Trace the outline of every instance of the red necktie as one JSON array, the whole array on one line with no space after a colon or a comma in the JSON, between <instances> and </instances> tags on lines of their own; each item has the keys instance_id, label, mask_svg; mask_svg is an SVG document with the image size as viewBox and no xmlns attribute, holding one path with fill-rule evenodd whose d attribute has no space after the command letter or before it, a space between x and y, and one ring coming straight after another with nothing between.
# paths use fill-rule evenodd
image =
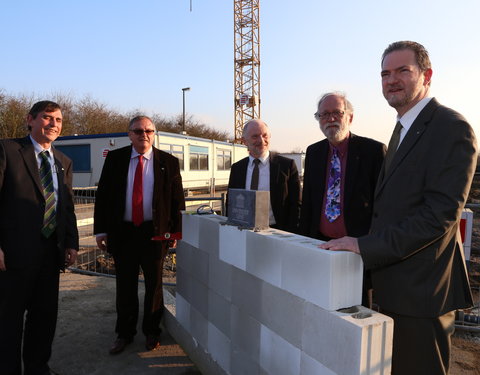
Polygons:
<instances>
[{"instance_id":1,"label":"red necktie","mask_svg":"<svg viewBox=\"0 0 480 375\"><path fill-rule=\"evenodd\" d=\"M134 225L137 226L141 225L143 221L143 156L139 154L138 158L138 162L135 173L133 189L132 202L132 220Z\"/></svg>"}]
</instances>

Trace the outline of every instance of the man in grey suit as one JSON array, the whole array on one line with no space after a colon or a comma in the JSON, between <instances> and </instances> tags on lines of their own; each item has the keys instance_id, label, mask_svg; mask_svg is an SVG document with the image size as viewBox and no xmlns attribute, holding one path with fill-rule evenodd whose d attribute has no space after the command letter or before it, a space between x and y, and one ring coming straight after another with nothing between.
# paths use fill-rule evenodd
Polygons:
<instances>
[{"instance_id":1,"label":"man in grey suit","mask_svg":"<svg viewBox=\"0 0 480 375\"><path fill-rule=\"evenodd\" d=\"M59 105L48 100L35 103L26 118L30 134L25 138L0 140L0 375L22 375L22 356L23 356L23 375L43 375L50 374L48 363L56 326L59 284L59 271L75 262L78 246L78 235L72 195L72 161L52 146L52 142L59 136L62 129L62 113Z\"/></svg>"},{"instance_id":2,"label":"man in grey suit","mask_svg":"<svg viewBox=\"0 0 480 375\"><path fill-rule=\"evenodd\" d=\"M461 213L467 199L475 169L477 156L476 138L471 127L460 114L440 104L429 95L432 71L428 53L423 46L415 42L403 41L390 44L382 55L382 83L383 93L390 106L396 109L398 122L391 140L375 192L372 226L369 234L358 238L345 237L320 245L323 249L352 251L361 255L366 268L371 270L375 300L382 312L394 319L392 374L448 374L451 338L454 329L454 310L470 307L472 303L459 229Z\"/></svg>"}]
</instances>

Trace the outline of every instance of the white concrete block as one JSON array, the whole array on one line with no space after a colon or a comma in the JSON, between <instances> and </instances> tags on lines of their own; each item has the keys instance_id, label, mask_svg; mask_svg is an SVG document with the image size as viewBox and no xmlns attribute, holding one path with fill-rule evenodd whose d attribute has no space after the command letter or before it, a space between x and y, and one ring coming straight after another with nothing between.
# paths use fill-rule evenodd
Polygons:
<instances>
[{"instance_id":1,"label":"white concrete block","mask_svg":"<svg viewBox=\"0 0 480 375\"><path fill-rule=\"evenodd\" d=\"M247 230L239 230L236 226L226 225L222 225L219 229L219 259L238 268L244 270L246 269L246 236Z\"/></svg>"},{"instance_id":2,"label":"white concrete block","mask_svg":"<svg viewBox=\"0 0 480 375\"><path fill-rule=\"evenodd\" d=\"M209 272L209 254L206 252L198 248L191 248L193 249L190 254L191 258L191 273L192 277L205 284L208 284Z\"/></svg>"},{"instance_id":3,"label":"white concrete block","mask_svg":"<svg viewBox=\"0 0 480 375\"><path fill-rule=\"evenodd\" d=\"M301 360L300 371L301 375L338 375L326 367L322 364L306 354L303 351L301 355Z\"/></svg>"},{"instance_id":4,"label":"white concrete block","mask_svg":"<svg viewBox=\"0 0 480 375\"><path fill-rule=\"evenodd\" d=\"M248 360L255 363L259 363L260 356L261 334L261 325L259 321L251 317L245 310L234 305L231 306L231 326L230 330L231 334L232 349L243 351Z\"/></svg>"},{"instance_id":5,"label":"white concrete block","mask_svg":"<svg viewBox=\"0 0 480 375\"><path fill-rule=\"evenodd\" d=\"M192 279L191 274L186 271L179 265L177 265L176 274L176 293L181 294L185 300L190 301L191 299L191 295L190 291L191 289L190 284L192 283Z\"/></svg>"},{"instance_id":6,"label":"white concrete block","mask_svg":"<svg viewBox=\"0 0 480 375\"><path fill-rule=\"evenodd\" d=\"M275 236L268 232L256 232L248 231L246 234L246 271L271 284L279 287L281 286L282 264L282 259L285 253L288 249L285 242L275 238Z\"/></svg>"},{"instance_id":7,"label":"white concrete block","mask_svg":"<svg viewBox=\"0 0 480 375\"><path fill-rule=\"evenodd\" d=\"M190 300L189 301L192 307L196 309L199 313L203 315L204 318L208 318L208 313L209 305L208 307L209 295L208 297L209 291L207 285L199 281L192 277L189 287Z\"/></svg>"},{"instance_id":8,"label":"white concrete block","mask_svg":"<svg viewBox=\"0 0 480 375\"><path fill-rule=\"evenodd\" d=\"M260 322L271 330L296 347L301 347L303 326L309 323L304 321L303 316L304 316L305 300L286 291L270 284L266 282L262 284L262 307Z\"/></svg>"},{"instance_id":9,"label":"white concrete block","mask_svg":"<svg viewBox=\"0 0 480 375\"><path fill-rule=\"evenodd\" d=\"M190 325L191 329L190 332L192 335L205 350L208 346L208 322L207 318L203 315L196 309L191 305L190 314Z\"/></svg>"},{"instance_id":10,"label":"white concrete block","mask_svg":"<svg viewBox=\"0 0 480 375\"><path fill-rule=\"evenodd\" d=\"M176 256L177 264L181 265L181 266L188 274L192 273L193 263L193 252L198 250L197 248L182 240L178 242L176 252Z\"/></svg>"},{"instance_id":11,"label":"white concrete block","mask_svg":"<svg viewBox=\"0 0 480 375\"><path fill-rule=\"evenodd\" d=\"M256 320L260 321L262 312L263 294L262 295L264 281L248 273L238 269L239 268L232 267L232 305L239 307Z\"/></svg>"},{"instance_id":12,"label":"white concrete block","mask_svg":"<svg viewBox=\"0 0 480 375\"><path fill-rule=\"evenodd\" d=\"M304 320L308 322L303 331L302 350L308 355L335 373L340 374L383 375L390 373L392 348L393 328L393 319L360 306L354 307L359 312L353 313L330 312L308 302L306 306Z\"/></svg>"},{"instance_id":13,"label":"white concrete block","mask_svg":"<svg viewBox=\"0 0 480 375\"><path fill-rule=\"evenodd\" d=\"M331 311L343 308L361 304L363 273L363 263L360 256L351 252L341 251L337 252L319 249L317 245L322 242L299 236L301 239L289 241L291 248L282 259L282 288L323 308Z\"/></svg>"},{"instance_id":14,"label":"white concrete block","mask_svg":"<svg viewBox=\"0 0 480 375\"><path fill-rule=\"evenodd\" d=\"M213 324L209 323L208 326L208 345L207 350L211 355L212 359L218 363L222 368L228 372L230 369L230 361L231 343L229 338L225 335Z\"/></svg>"},{"instance_id":15,"label":"white concrete block","mask_svg":"<svg viewBox=\"0 0 480 375\"><path fill-rule=\"evenodd\" d=\"M191 245L198 248L199 246L199 234L200 236L199 228L199 224L201 215L189 214L182 212L182 240Z\"/></svg>"},{"instance_id":16,"label":"white concrete block","mask_svg":"<svg viewBox=\"0 0 480 375\"><path fill-rule=\"evenodd\" d=\"M230 371L232 375L260 375L260 367L257 361L252 361L252 358L243 351L237 348L232 347L231 356L231 364Z\"/></svg>"},{"instance_id":17,"label":"white concrete block","mask_svg":"<svg viewBox=\"0 0 480 375\"><path fill-rule=\"evenodd\" d=\"M464 251L465 260L470 262L471 252L471 245L473 226L473 212L469 209L463 209L461 217L460 229L462 234Z\"/></svg>"},{"instance_id":18,"label":"white concrete block","mask_svg":"<svg viewBox=\"0 0 480 375\"><path fill-rule=\"evenodd\" d=\"M464 246L471 246L472 235L473 225L473 214L472 210L468 209L464 209L461 215L461 219L465 219L465 225L464 240L463 242Z\"/></svg>"},{"instance_id":19,"label":"white concrete block","mask_svg":"<svg viewBox=\"0 0 480 375\"><path fill-rule=\"evenodd\" d=\"M202 215L202 218L199 223L199 248L204 251L205 251L211 255L218 257L219 251L219 231L220 223L224 222L227 220L225 217L217 215Z\"/></svg>"},{"instance_id":20,"label":"white concrete block","mask_svg":"<svg viewBox=\"0 0 480 375\"><path fill-rule=\"evenodd\" d=\"M209 322L216 326L223 334L229 337L230 336L231 318L230 320L231 310L231 302L226 300L226 299L209 289L208 296L208 318Z\"/></svg>"},{"instance_id":21,"label":"white concrete block","mask_svg":"<svg viewBox=\"0 0 480 375\"><path fill-rule=\"evenodd\" d=\"M184 327L187 332L190 332L191 328L190 321L190 306L189 302L185 299L184 299L182 295L177 292L176 293L175 299L176 309L176 318L180 324Z\"/></svg>"},{"instance_id":22,"label":"white concrete block","mask_svg":"<svg viewBox=\"0 0 480 375\"><path fill-rule=\"evenodd\" d=\"M209 256L209 276L208 285L211 290L220 295L224 297L226 300L231 301L232 274L232 270L233 266L224 262L220 260L214 256Z\"/></svg>"},{"instance_id":23,"label":"white concrete block","mask_svg":"<svg viewBox=\"0 0 480 375\"><path fill-rule=\"evenodd\" d=\"M300 363L301 353L300 349L294 346L266 327L262 325L261 330L260 359L260 365L268 374L283 375L300 375Z\"/></svg>"}]
</instances>

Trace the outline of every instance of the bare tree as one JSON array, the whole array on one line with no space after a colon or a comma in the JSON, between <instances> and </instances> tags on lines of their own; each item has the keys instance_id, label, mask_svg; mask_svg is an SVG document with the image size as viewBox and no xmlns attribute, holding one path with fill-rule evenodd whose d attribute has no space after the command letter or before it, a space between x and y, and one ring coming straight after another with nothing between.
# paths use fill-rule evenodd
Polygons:
<instances>
[{"instance_id":1,"label":"bare tree","mask_svg":"<svg viewBox=\"0 0 480 375\"><path fill-rule=\"evenodd\" d=\"M28 132L27 130L26 119L27 114L32 104L33 100L31 97L23 96L15 97L9 96L0 91L0 138L9 138L25 136Z\"/></svg>"},{"instance_id":2,"label":"bare tree","mask_svg":"<svg viewBox=\"0 0 480 375\"><path fill-rule=\"evenodd\" d=\"M62 135L83 134L81 135L123 132L127 131L129 119L144 113L137 109L123 114L111 109L106 105L90 97L86 96L79 100L74 99L71 95L60 93L53 93L49 99L55 101L62 107L63 121ZM41 99L37 99L34 95L28 96L14 96L8 95L0 88L0 138L19 137L27 135L26 122L26 115L34 102ZM190 114L185 121L185 129L189 135L204 138L225 141L230 137L226 131L219 131L193 118ZM167 118L160 114L152 114L152 119L157 126L158 130L175 133L181 133L183 129L182 115Z\"/></svg>"}]
</instances>

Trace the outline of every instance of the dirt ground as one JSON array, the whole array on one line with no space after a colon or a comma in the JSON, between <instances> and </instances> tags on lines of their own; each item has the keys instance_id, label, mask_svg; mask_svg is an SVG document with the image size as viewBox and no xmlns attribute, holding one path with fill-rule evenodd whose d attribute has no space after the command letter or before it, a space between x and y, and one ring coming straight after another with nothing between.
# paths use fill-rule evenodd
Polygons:
<instances>
[{"instance_id":1,"label":"dirt ground","mask_svg":"<svg viewBox=\"0 0 480 375\"><path fill-rule=\"evenodd\" d=\"M145 337L141 334L137 334L133 343L128 346L124 352L114 356L110 355L108 351L116 337L114 333L115 321L115 278L84 275L67 271L61 277L59 304L59 317L50 366L54 374L65 375L138 375L143 374L202 375L181 348L165 330L161 336L161 346L159 350L149 352L145 350ZM142 302L144 293L143 283L139 283L139 295ZM173 304L172 298L167 298L165 302L167 306Z\"/></svg>"}]
</instances>

